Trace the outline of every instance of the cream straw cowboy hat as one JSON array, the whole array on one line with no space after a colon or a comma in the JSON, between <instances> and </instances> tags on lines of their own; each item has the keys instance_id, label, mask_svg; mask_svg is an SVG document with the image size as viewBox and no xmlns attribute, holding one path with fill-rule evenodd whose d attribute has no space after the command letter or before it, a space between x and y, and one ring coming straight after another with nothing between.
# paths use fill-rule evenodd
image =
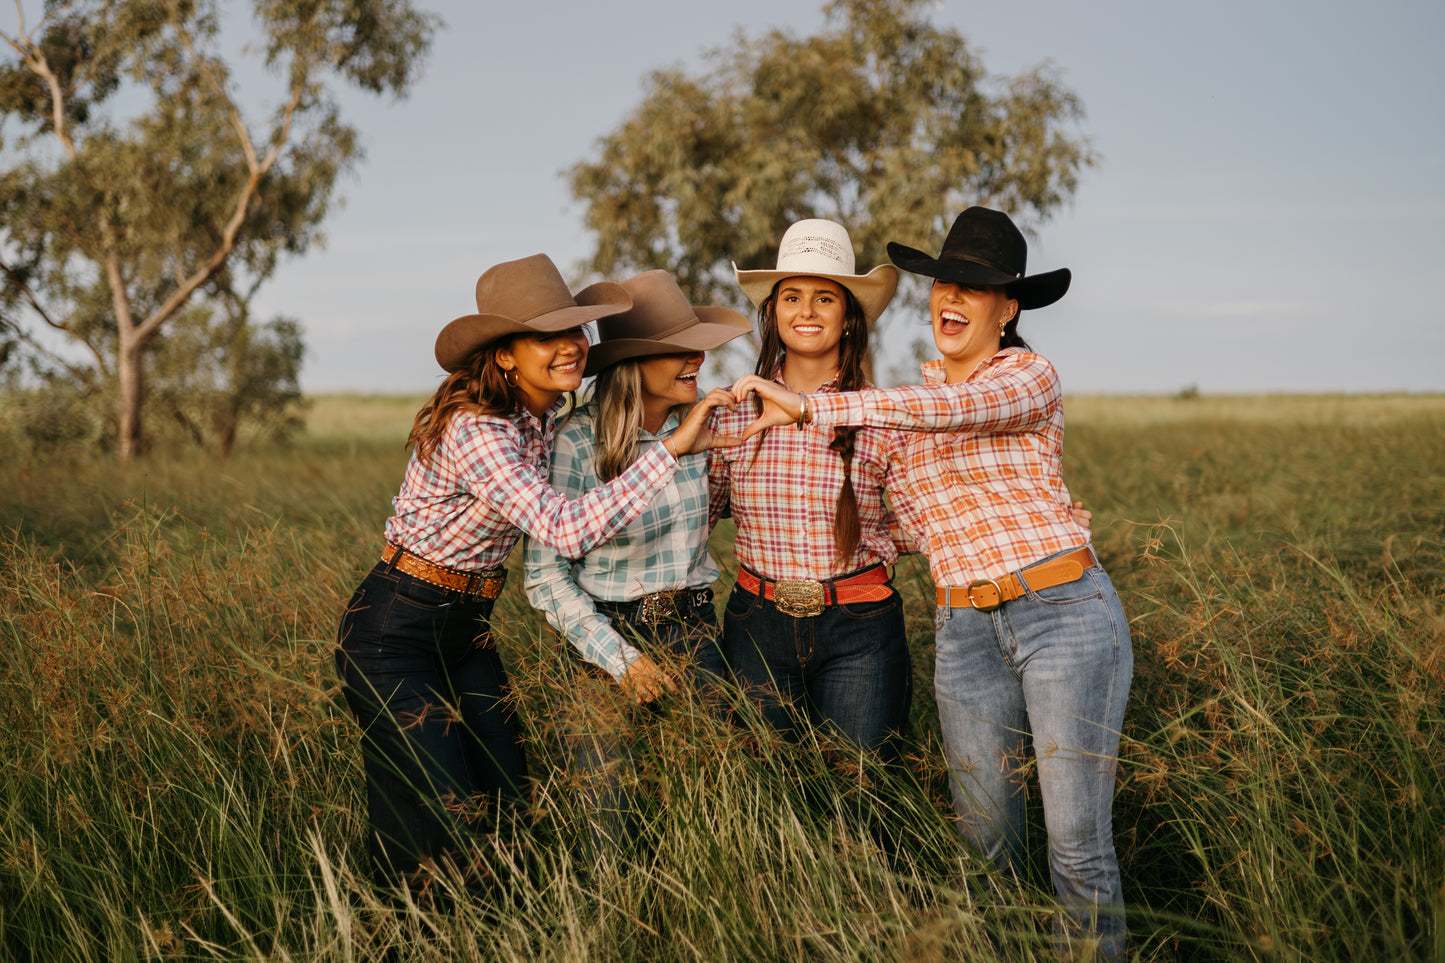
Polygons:
<instances>
[{"instance_id":1,"label":"cream straw cowboy hat","mask_svg":"<svg viewBox=\"0 0 1445 963\"><path fill-rule=\"evenodd\" d=\"M436 339L435 359L447 371L461 370L474 353L499 338L515 334L544 334L567 330L631 308L632 302L626 290L614 282L597 282L572 295L559 271L544 253L495 265L480 276L475 287L478 313L462 316L447 324Z\"/></svg>"},{"instance_id":2,"label":"cream straw cowboy hat","mask_svg":"<svg viewBox=\"0 0 1445 963\"><path fill-rule=\"evenodd\" d=\"M835 222L823 219L805 219L794 223L785 233L780 244L776 267L770 270L741 270L733 265L738 284L756 307L770 294L776 282L788 277L811 276L831 280L847 288L861 304L867 324L874 322L891 301L898 282L898 270L891 265L879 265L864 275L856 274L854 249L846 229Z\"/></svg>"},{"instance_id":3,"label":"cream straw cowboy hat","mask_svg":"<svg viewBox=\"0 0 1445 963\"><path fill-rule=\"evenodd\" d=\"M631 309L600 319L598 323L600 341L589 350L585 374L592 375L613 364L634 357L710 350L751 331L751 321L741 313L725 307L691 305L670 273L662 269L640 273L619 283L632 299Z\"/></svg>"}]
</instances>

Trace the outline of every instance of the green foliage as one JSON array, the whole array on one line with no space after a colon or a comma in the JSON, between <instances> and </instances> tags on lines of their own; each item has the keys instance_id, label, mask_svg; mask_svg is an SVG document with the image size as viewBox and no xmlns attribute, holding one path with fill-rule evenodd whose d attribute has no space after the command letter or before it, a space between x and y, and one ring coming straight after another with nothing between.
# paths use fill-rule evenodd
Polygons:
<instances>
[{"instance_id":1,"label":"green foliage","mask_svg":"<svg viewBox=\"0 0 1445 963\"><path fill-rule=\"evenodd\" d=\"M437 20L401 0L321 0L253 5L280 102L262 123L247 121L219 41L220 16L213 0L161 3L144 0L87 0L63 5L48 4L38 24L27 28L22 9L15 33L0 32L15 58L0 64L0 108L11 135L0 180L0 317L8 334L88 386L114 396L120 454L139 452L147 357L162 326L202 325L187 338L214 343L204 330L206 319L235 299L246 301L274 272L279 257L303 254L316 239L333 200L337 179L360 159L357 133L343 122L330 91L335 82L401 96L414 80ZM31 331L33 324L64 335L86 358L53 355ZM281 335L275 328L230 341L240 348Z\"/></svg>"},{"instance_id":2,"label":"green foliage","mask_svg":"<svg viewBox=\"0 0 1445 963\"><path fill-rule=\"evenodd\" d=\"M309 414L316 429L291 451L240 451L228 462L191 453L141 466L108 464L81 450L36 460L0 444L0 741L0 959L613 960L804 959L1051 960L1051 895L1040 844L1021 890L996 895L981 885L986 871L957 848L940 777L936 714L929 699L932 634L926 575L901 565L911 644L920 677L908 777L858 786L825 764L816 744L780 746L742 706L737 725L723 725L680 698L662 716L642 715L634 786L644 815L640 850L593 865L573 848L586 823L562 764L559 735L579 688L558 678L559 646L511 580L498 608L501 642L531 751L534 792L526 829L477 841L500 877L493 893L464 892L443 875L455 905L417 904L365 884L360 750L330 665L336 616L371 561L406 459L401 443L419 399L320 398ZM1071 399L1066 477L1094 512L1095 541L1130 613L1137 658L1114 817L1132 933L1131 959L1146 961L1430 961L1445 952L1445 745L1445 398ZM900 843L890 859L855 815L877 806ZM730 568L729 530L719 529L713 548Z\"/></svg>"},{"instance_id":3,"label":"green foliage","mask_svg":"<svg viewBox=\"0 0 1445 963\"><path fill-rule=\"evenodd\" d=\"M585 222L598 238L590 268L610 277L662 266L676 274L685 291L698 302L741 303L728 265L770 266L783 230L800 217L828 217L847 225L863 266L884 262L889 239L936 249L954 216L968 204L986 204L1028 220L1045 218L1075 190L1078 173L1095 159L1086 139L1070 134L1083 106L1047 65L1010 79L988 78L961 36L930 24L925 0L836 0L827 7L827 29L806 38L775 30L757 38L739 36L731 47L713 52L711 72L695 77L676 67L649 75L643 100L598 146L598 158L575 165L569 173L572 194L586 205Z\"/></svg>"}]
</instances>

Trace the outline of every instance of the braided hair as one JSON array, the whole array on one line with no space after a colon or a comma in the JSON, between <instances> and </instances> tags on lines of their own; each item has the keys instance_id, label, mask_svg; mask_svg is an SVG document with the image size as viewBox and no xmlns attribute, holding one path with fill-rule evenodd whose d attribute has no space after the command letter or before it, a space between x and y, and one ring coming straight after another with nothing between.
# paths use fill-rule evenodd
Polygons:
<instances>
[{"instance_id":1,"label":"braided hair","mask_svg":"<svg viewBox=\"0 0 1445 963\"><path fill-rule=\"evenodd\" d=\"M833 528L836 551L835 561L840 567L854 557L860 544L861 532L858 517L858 506L851 475L859 426L841 426L836 428L829 449L839 455L843 462L844 480L836 500ZM862 305L847 287L839 283L844 295L844 325L839 347L839 367L836 387L840 391L859 390L865 386L864 362L868 354L868 326ZM755 375L766 378L773 378L785 360L786 352L776 321L775 306L782 278L759 305L759 325L761 332L761 344Z\"/></svg>"}]
</instances>

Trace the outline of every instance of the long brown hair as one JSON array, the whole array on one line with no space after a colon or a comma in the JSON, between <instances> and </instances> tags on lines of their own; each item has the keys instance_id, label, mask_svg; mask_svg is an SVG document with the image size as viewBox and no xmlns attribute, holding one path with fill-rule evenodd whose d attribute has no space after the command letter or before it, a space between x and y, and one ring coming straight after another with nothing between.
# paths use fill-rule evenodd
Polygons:
<instances>
[{"instance_id":1,"label":"long brown hair","mask_svg":"<svg viewBox=\"0 0 1445 963\"><path fill-rule=\"evenodd\" d=\"M449 373L416 415L407 440L407 447L415 446L419 460L426 462L440 444L452 416L459 411L488 415L503 415L522 405L525 399L520 390L507 382L504 371L496 364L497 354L511 345L514 336L499 339L486 345L469 357L464 367Z\"/></svg>"},{"instance_id":2,"label":"long brown hair","mask_svg":"<svg viewBox=\"0 0 1445 963\"><path fill-rule=\"evenodd\" d=\"M860 543L861 533L858 517L858 506L851 476L858 426L836 427L829 448L842 458L844 470L844 481L836 500L833 528L836 550L835 561L840 565L853 557ZM864 362L868 354L868 324L861 304L849 289L840 282L836 282L844 293L844 325L839 347L839 369L837 379L837 391L860 390L865 385ZM774 378L786 358L786 348L778 330L775 309L779 288L785 278L780 280L759 306L758 318L762 344L754 374L769 379Z\"/></svg>"}]
</instances>

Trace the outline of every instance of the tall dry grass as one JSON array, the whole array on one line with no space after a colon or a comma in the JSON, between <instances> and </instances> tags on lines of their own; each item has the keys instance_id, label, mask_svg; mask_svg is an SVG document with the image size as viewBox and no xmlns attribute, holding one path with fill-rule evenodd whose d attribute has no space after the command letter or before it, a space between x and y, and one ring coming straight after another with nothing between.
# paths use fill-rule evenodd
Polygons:
<instances>
[{"instance_id":1,"label":"tall dry grass","mask_svg":"<svg viewBox=\"0 0 1445 963\"><path fill-rule=\"evenodd\" d=\"M586 823L561 760L558 726L574 694L557 675L557 644L510 585L498 613L532 752L535 788L527 826L516 836L482 839L506 882L485 896L459 889L445 908L374 891L364 882L360 753L329 662L339 608L379 547L379 532L401 472L411 405L382 399L320 399L316 433L290 452L245 452L225 463L183 456L126 467L74 452L43 459L0 452L0 959L375 959L1051 959L1048 883L1040 846L1022 892L996 896L951 832L939 769L926 572L915 562L899 567L920 684L906 777L872 779L866 792L825 763L815 746L779 746L754 719L727 726L683 700L643 723L632 781L642 821L638 848L596 862L579 854ZM1445 802L1445 610L1445 398L1374 399L1071 399L1067 473L1073 490L1093 508L1096 542L1131 615L1138 667L1126 727L1116 828L1138 960L1428 960L1444 958ZM714 540L727 564L727 530Z\"/></svg>"}]
</instances>

